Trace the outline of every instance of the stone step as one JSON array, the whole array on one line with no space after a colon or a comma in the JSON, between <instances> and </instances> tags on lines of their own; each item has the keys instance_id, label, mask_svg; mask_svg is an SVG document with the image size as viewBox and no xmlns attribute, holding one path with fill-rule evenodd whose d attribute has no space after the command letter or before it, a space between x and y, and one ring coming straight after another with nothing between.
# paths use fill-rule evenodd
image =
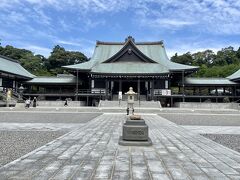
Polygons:
<instances>
[{"instance_id":1,"label":"stone step","mask_svg":"<svg viewBox=\"0 0 240 180\"><path fill-rule=\"evenodd\" d=\"M146 95L140 95L140 100L142 101L146 101L147 99L146 100ZM118 101L118 95L113 95L112 98L113 101ZM125 101L127 100L127 95L122 95L122 100Z\"/></svg>"},{"instance_id":2,"label":"stone step","mask_svg":"<svg viewBox=\"0 0 240 180\"><path fill-rule=\"evenodd\" d=\"M124 108L127 107L127 101L113 101L101 100L99 104L99 107L120 107ZM161 108L161 105L159 101L135 101L135 102L134 106L137 107L155 108Z\"/></svg>"}]
</instances>

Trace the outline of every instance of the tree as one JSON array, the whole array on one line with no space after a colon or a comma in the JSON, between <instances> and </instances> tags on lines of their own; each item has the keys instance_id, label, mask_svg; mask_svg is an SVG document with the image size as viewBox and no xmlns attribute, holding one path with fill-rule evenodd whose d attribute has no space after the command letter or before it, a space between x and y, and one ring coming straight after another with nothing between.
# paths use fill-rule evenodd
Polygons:
<instances>
[{"instance_id":1,"label":"tree","mask_svg":"<svg viewBox=\"0 0 240 180\"><path fill-rule=\"evenodd\" d=\"M200 65L204 64L208 67L212 65L213 62L216 57L216 56L212 50L206 50L202 52L199 52L192 54L193 61L193 65L202 66Z\"/></svg>"},{"instance_id":2,"label":"tree","mask_svg":"<svg viewBox=\"0 0 240 180\"><path fill-rule=\"evenodd\" d=\"M22 66L35 75L40 75L44 76L55 75L59 73L63 73L64 72L64 68L62 68L62 66L74 64L84 62L89 59L83 54L83 53L75 51L67 51L62 47L58 45L54 47L49 58L46 58L40 54L34 55L34 53L30 51L25 49L21 49L13 47L13 46L8 45L4 47L0 46L0 54L13 59L19 60Z\"/></svg>"},{"instance_id":3,"label":"tree","mask_svg":"<svg viewBox=\"0 0 240 180\"><path fill-rule=\"evenodd\" d=\"M191 65L192 65L193 61L193 60L192 56L190 52L188 52L182 55L178 56L177 53L171 58L171 61L182 64Z\"/></svg>"},{"instance_id":4,"label":"tree","mask_svg":"<svg viewBox=\"0 0 240 180\"><path fill-rule=\"evenodd\" d=\"M192 76L203 77L226 77L233 73L239 69L240 69L240 48L236 51L235 52L233 47L229 46L229 47L224 48L219 51L215 54L212 50L206 50L204 51L191 54L189 52L179 56L176 54L170 59L174 62L175 62L188 65L196 65L200 67L198 72L194 74L192 74Z\"/></svg>"},{"instance_id":5,"label":"tree","mask_svg":"<svg viewBox=\"0 0 240 180\"><path fill-rule=\"evenodd\" d=\"M62 47L58 45L54 47L51 53L51 54L46 62L46 66L49 71L50 71L54 74L63 73L64 71L65 70L61 67L63 66L75 64L84 62L88 60L86 56L83 53L75 51L67 51Z\"/></svg>"},{"instance_id":6,"label":"tree","mask_svg":"<svg viewBox=\"0 0 240 180\"><path fill-rule=\"evenodd\" d=\"M239 61L240 57L240 47L239 47L236 53L236 55Z\"/></svg>"}]
</instances>

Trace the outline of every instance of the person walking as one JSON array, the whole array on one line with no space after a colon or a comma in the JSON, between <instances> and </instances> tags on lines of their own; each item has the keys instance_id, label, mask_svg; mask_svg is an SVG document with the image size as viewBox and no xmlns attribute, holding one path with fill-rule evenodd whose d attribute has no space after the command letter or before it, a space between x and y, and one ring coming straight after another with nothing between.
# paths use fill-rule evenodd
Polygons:
<instances>
[{"instance_id":1,"label":"person walking","mask_svg":"<svg viewBox=\"0 0 240 180\"><path fill-rule=\"evenodd\" d=\"M68 101L66 97L64 104L64 106L68 106Z\"/></svg>"}]
</instances>

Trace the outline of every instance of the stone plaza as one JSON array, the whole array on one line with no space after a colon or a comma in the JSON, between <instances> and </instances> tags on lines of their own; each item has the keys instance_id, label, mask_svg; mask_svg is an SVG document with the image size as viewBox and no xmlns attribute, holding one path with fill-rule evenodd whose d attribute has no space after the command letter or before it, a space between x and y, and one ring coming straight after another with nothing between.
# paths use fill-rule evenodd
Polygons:
<instances>
[{"instance_id":1,"label":"stone plaza","mask_svg":"<svg viewBox=\"0 0 240 180\"><path fill-rule=\"evenodd\" d=\"M218 134L211 129L217 128L224 135L224 128L228 130L226 134L232 134L239 135L238 127L240 126L239 111L224 110L226 111L175 110L177 109L144 111L141 115L149 127L149 135L152 141L153 145L148 147L140 146L120 146L118 143L119 137L122 133L122 126L126 118L125 112L121 111L115 113L109 110L99 110L96 114L94 109L69 109L64 112L54 110L56 109L34 110L26 110L22 111L5 109L0 111L0 132L8 132L10 138L12 133L18 132L23 134L27 132L33 132L29 144L40 141L39 139L34 139L37 132L42 132L46 137L46 143L39 144L38 147L32 147L28 153L24 152L14 159L0 166L0 179L114 179L226 179L240 179L240 153L217 143L199 134L199 133L212 134ZM48 140L47 138L51 132L60 133L52 135ZM22 146L15 150L20 152L24 146L24 141ZM7 149L0 156L7 156ZM220 124L216 124L217 116ZM17 140L22 141L19 135ZM0 143L0 148L5 145ZM40 139L44 139L43 134ZM17 142L12 146L17 146Z\"/></svg>"}]
</instances>

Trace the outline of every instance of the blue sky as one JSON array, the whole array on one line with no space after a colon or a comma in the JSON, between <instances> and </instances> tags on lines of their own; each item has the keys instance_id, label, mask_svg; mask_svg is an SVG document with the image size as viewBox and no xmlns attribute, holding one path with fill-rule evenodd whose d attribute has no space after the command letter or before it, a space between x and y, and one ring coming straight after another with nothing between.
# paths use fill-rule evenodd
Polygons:
<instances>
[{"instance_id":1,"label":"blue sky","mask_svg":"<svg viewBox=\"0 0 240 180\"><path fill-rule=\"evenodd\" d=\"M133 36L136 41L156 41L163 40L168 54L170 57L176 52L180 54L184 53L188 51L193 52L209 49L216 51L224 47L231 46L238 48L240 45L240 0L138 0L38 0L0 0L0 38L3 46L8 44L20 48L25 48L31 50L37 54L39 53L48 56L53 46L58 44L64 47L68 50L76 50L85 53L89 58L94 50L96 40L107 41L123 41L129 35Z\"/></svg>"}]
</instances>

